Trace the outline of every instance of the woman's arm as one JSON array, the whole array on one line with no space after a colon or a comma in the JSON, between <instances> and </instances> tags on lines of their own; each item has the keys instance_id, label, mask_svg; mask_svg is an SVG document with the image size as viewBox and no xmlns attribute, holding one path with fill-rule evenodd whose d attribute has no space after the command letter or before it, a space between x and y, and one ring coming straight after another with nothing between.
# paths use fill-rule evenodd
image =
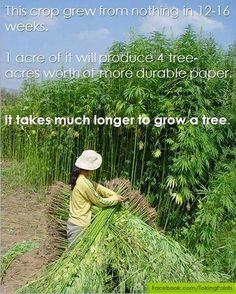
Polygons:
<instances>
[{"instance_id":1,"label":"woman's arm","mask_svg":"<svg viewBox=\"0 0 236 294\"><path fill-rule=\"evenodd\" d=\"M108 198L115 195L118 196L116 195L118 194L113 191L107 188L102 185L95 182L92 182L93 185L96 192L101 196L105 198Z\"/></svg>"},{"instance_id":2,"label":"woman's arm","mask_svg":"<svg viewBox=\"0 0 236 294\"><path fill-rule=\"evenodd\" d=\"M100 196L98 191L100 191L99 187L97 192L96 190L97 188L97 187L95 188L93 183L87 179L84 179L85 187L85 193L88 200L93 204L99 207L107 207L116 205L119 201L119 196L111 190L109 191L113 192L112 195L109 193L110 196L107 196L107 198L104 198ZM104 191L103 189L103 193L105 193ZM104 188L106 189L105 186ZM108 195L107 193L106 195Z\"/></svg>"},{"instance_id":3,"label":"woman's arm","mask_svg":"<svg viewBox=\"0 0 236 294\"><path fill-rule=\"evenodd\" d=\"M85 192L88 200L93 204L99 207L107 207L116 205L119 201L119 197L117 194L113 195L108 198L105 198L101 197L95 189L91 189L88 185L88 187Z\"/></svg>"}]
</instances>

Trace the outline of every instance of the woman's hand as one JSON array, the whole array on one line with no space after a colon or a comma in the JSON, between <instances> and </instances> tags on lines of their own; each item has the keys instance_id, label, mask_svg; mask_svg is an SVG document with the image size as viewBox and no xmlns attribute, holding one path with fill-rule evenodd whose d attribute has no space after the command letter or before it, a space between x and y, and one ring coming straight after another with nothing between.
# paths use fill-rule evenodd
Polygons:
<instances>
[{"instance_id":1,"label":"woman's hand","mask_svg":"<svg viewBox=\"0 0 236 294\"><path fill-rule=\"evenodd\" d=\"M118 196L118 202L120 203L124 201L125 199L125 198L119 195Z\"/></svg>"}]
</instances>

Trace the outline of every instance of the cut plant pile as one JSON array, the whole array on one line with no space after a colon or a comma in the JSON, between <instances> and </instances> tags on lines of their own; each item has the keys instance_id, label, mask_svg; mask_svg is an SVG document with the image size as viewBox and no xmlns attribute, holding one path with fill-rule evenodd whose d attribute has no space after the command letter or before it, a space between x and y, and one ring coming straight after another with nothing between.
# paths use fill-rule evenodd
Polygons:
<instances>
[{"instance_id":1,"label":"cut plant pile","mask_svg":"<svg viewBox=\"0 0 236 294\"><path fill-rule=\"evenodd\" d=\"M158 232L157 230L141 220L140 216L146 215L146 211L152 208L138 204L135 209L135 213L132 212L132 201L124 206L118 206L101 210L97 213L92 223L84 232L82 236L78 236L67 250L63 253L59 259L48 267L40 278L30 283L18 291L18 293L106 293L110 292L117 293L142 293L146 291L146 284L150 281L174 281L223 281L227 280L228 276L218 273L208 273L207 269L193 256L189 254L185 248L181 247L178 243ZM60 207L54 203L50 211L58 225L64 223L65 219L65 208L61 202ZM107 185L119 194L124 195L129 194L127 182L116 180ZM62 184L59 184L53 189L58 190L61 185L63 192L57 195L62 195L66 191Z\"/></svg>"},{"instance_id":2,"label":"cut plant pile","mask_svg":"<svg viewBox=\"0 0 236 294\"><path fill-rule=\"evenodd\" d=\"M68 219L69 211L69 201L71 193L70 186L62 182L56 182L55 185L50 186L47 193L47 200L48 222L48 229L50 236L52 236L54 240L53 245L59 256L63 250L67 247L66 230L66 223ZM152 227L157 229L157 213L155 209L150 206L147 200L144 195L141 195L139 191L132 189L130 181L123 179L115 179L105 182L104 184L107 188L118 191L121 191L125 198L126 202L126 207L134 214L140 217L144 221ZM93 211L95 215L99 211L99 207L93 207Z\"/></svg>"}]
</instances>

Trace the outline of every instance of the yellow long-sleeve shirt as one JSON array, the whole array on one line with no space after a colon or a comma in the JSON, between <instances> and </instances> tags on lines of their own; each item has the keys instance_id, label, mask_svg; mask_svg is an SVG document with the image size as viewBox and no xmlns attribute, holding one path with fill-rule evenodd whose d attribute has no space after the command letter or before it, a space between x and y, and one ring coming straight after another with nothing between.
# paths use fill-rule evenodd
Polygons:
<instances>
[{"instance_id":1,"label":"yellow long-sleeve shirt","mask_svg":"<svg viewBox=\"0 0 236 294\"><path fill-rule=\"evenodd\" d=\"M79 175L72 193L70 201L70 205L69 220L70 222L79 226L86 226L90 224L92 215L91 208L92 205L95 205L99 207L104 207L113 206L118 203L118 195L111 190L99 184L90 181L83 175Z\"/></svg>"}]
</instances>

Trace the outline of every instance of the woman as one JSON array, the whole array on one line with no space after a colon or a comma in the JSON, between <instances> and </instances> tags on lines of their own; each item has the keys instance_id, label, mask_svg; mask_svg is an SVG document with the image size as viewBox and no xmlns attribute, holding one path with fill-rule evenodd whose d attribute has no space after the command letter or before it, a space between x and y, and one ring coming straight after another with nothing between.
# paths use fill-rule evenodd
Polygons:
<instances>
[{"instance_id":1,"label":"woman","mask_svg":"<svg viewBox=\"0 0 236 294\"><path fill-rule=\"evenodd\" d=\"M91 215L92 217L91 206L94 205L100 207L104 207L113 206L120 202L121 202L125 199L111 190L99 184L90 181L87 177L91 176L92 172L100 167L102 162L102 158L100 154L92 150L87 150L82 153L80 157L76 160L74 169L72 175L70 184L71 184L72 193L70 201L70 207L69 218L67 224L67 234L68 242L71 243L80 232L91 223Z\"/></svg>"}]
</instances>

